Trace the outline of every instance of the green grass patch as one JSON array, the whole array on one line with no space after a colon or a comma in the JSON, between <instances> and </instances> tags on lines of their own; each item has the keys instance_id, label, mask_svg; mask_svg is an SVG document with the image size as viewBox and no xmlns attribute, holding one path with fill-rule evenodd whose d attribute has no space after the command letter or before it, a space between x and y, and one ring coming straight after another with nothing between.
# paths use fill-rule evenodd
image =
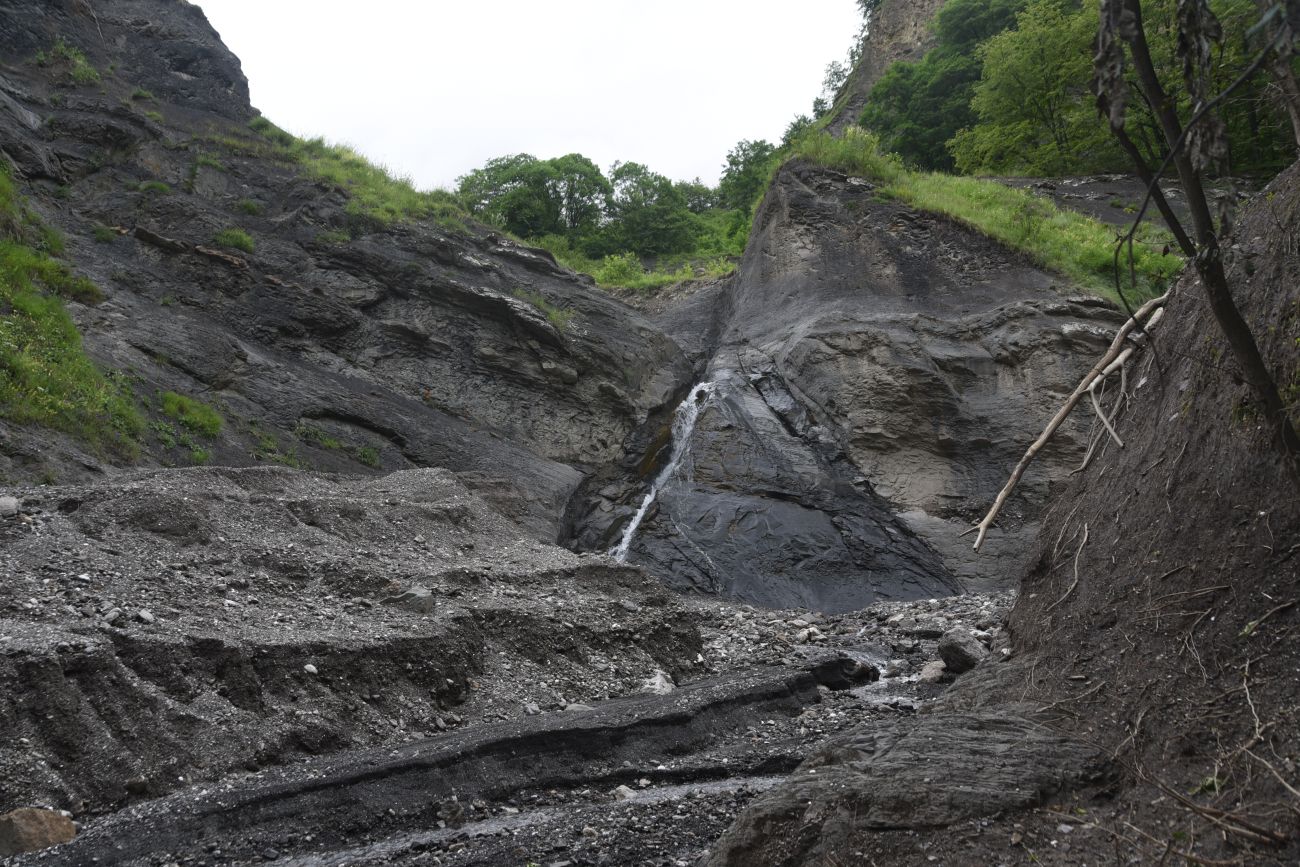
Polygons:
<instances>
[{"instance_id":1,"label":"green grass patch","mask_svg":"<svg viewBox=\"0 0 1300 867\"><path fill-rule=\"evenodd\" d=\"M880 152L876 136L851 126L841 138L815 132L794 142L791 154L817 164L876 181L885 196L896 198L918 209L949 216L986 235L1024 253L1041 266L1059 272L1082 287L1118 303L1113 265L1117 236L1115 229L1087 216L1061 208L1028 192L984 179L908 170L897 157ZM1125 293L1142 299L1159 294L1184 265L1180 256L1163 254L1163 248L1172 241L1167 232L1144 223L1134 246L1135 286L1130 283L1125 259Z\"/></svg>"},{"instance_id":2,"label":"green grass patch","mask_svg":"<svg viewBox=\"0 0 1300 867\"><path fill-rule=\"evenodd\" d=\"M284 450L275 435L266 432L260 431L255 424L250 424L250 433L254 436L255 446L251 454L255 460L272 462L295 468L303 468L303 462L295 450Z\"/></svg>"},{"instance_id":3,"label":"green grass patch","mask_svg":"<svg viewBox=\"0 0 1300 867\"><path fill-rule=\"evenodd\" d=\"M220 246L240 250L247 253L253 253L255 246L252 237L244 230L237 228L228 228L217 233L214 237L214 242Z\"/></svg>"},{"instance_id":4,"label":"green grass patch","mask_svg":"<svg viewBox=\"0 0 1300 867\"><path fill-rule=\"evenodd\" d=\"M235 207L243 213L252 216L258 216L262 214L263 210L262 206L254 200L245 198L238 201Z\"/></svg>"},{"instance_id":5,"label":"green grass patch","mask_svg":"<svg viewBox=\"0 0 1300 867\"><path fill-rule=\"evenodd\" d=\"M154 180L150 180L139 183L136 189L139 192L147 194L165 195L171 192L170 186L165 182Z\"/></svg>"},{"instance_id":6,"label":"green grass patch","mask_svg":"<svg viewBox=\"0 0 1300 867\"><path fill-rule=\"evenodd\" d=\"M275 158L297 164L307 175L343 190L349 194L348 213L386 225L397 221L426 219L448 228L465 232L468 215L455 194L442 190L422 191L415 188L409 178L391 174L385 167L373 163L349 146L328 143L322 138L300 139L276 126L264 117L256 117L248 125L258 138L251 142L236 136L215 137L211 139L233 150L254 156Z\"/></svg>"},{"instance_id":7,"label":"green grass patch","mask_svg":"<svg viewBox=\"0 0 1300 867\"><path fill-rule=\"evenodd\" d=\"M196 158L195 167L207 167L212 168L218 171L225 172L226 168L224 164L214 157L208 154L201 154Z\"/></svg>"},{"instance_id":8,"label":"green grass patch","mask_svg":"<svg viewBox=\"0 0 1300 867\"><path fill-rule=\"evenodd\" d=\"M211 460L211 452L207 449L199 447L190 449L189 456L192 464L197 465L207 465Z\"/></svg>"},{"instance_id":9,"label":"green grass patch","mask_svg":"<svg viewBox=\"0 0 1300 867\"><path fill-rule=\"evenodd\" d=\"M130 99L133 101L151 101L155 99L154 95L146 89L138 87L131 92Z\"/></svg>"},{"instance_id":10,"label":"green grass patch","mask_svg":"<svg viewBox=\"0 0 1300 867\"><path fill-rule=\"evenodd\" d=\"M587 257L575 250L563 237L550 235L531 242L546 249L564 266L576 272L590 275L601 288L624 288L647 292L688 280L701 279L715 279L732 273L736 267L726 254L703 258L696 256L664 257L651 269L645 268L635 253L627 252L613 254L597 259Z\"/></svg>"},{"instance_id":11,"label":"green grass patch","mask_svg":"<svg viewBox=\"0 0 1300 867\"><path fill-rule=\"evenodd\" d=\"M85 354L79 333L63 305L63 297L92 303L102 297L92 282L76 276L31 242L42 234L34 231L35 218L24 208L7 170L0 166L0 416L16 423L37 425L74 435L94 448L123 457L134 457L143 425L129 388L122 378L104 374Z\"/></svg>"},{"instance_id":12,"label":"green grass patch","mask_svg":"<svg viewBox=\"0 0 1300 867\"><path fill-rule=\"evenodd\" d=\"M352 449L352 453L356 460L366 466L377 469L380 465L380 458L378 449L370 446L363 446Z\"/></svg>"},{"instance_id":13,"label":"green grass patch","mask_svg":"<svg viewBox=\"0 0 1300 867\"><path fill-rule=\"evenodd\" d=\"M165 119L161 112L156 110L150 110L143 113L145 117L154 122L160 124L164 123Z\"/></svg>"},{"instance_id":14,"label":"green grass patch","mask_svg":"<svg viewBox=\"0 0 1300 867\"><path fill-rule=\"evenodd\" d=\"M41 66L56 69L67 82L85 86L97 83L101 80L100 73L88 60L81 50L59 37L48 52L38 52L35 58L36 63Z\"/></svg>"},{"instance_id":15,"label":"green grass patch","mask_svg":"<svg viewBox=\"0 0 1300 867\"><path fill-rule=\"evenodd\" d=\"M222 416L213 408L193 398L169 391L160 395L162 413L190 431L209 438L214 438L219 434L223 424Z\"/></svg>"},{"instance_id":16,"label":"green grass patch","mask_svg":"<svg viewBox=\"0 0 1300 867\"><path fill-rule=\"evenodd\" d=\"M118 236L116 231L106 225L99 223L95 223L92 228L93 239L97 243L105 244L113 242Z\"/></svg>"},{"instance_id":17,"label":"green grass patch","mask_svg":"<svg viewBox=\"0 0 1300 867\"><path fill-rule=\"evenodd\" d=\"M317 234L314 240L323 244L334 245L345 244L351 240L351 236L346 230L327 230Z\"/></svg>"},{"instance_id":18,"label":"green grass patch","mask_svg":"<svg viewBox=\"0 0 1300 867\"><path fill-rule=\"evenodd\" d=\"M542 312L550 323L559 331L563 331L568 328L575 314L572 310L561 308L555 305L539 293L518 288L511 292L513 296L530 304Z\"/></svg>"},{"instance_id":19,"label":"green grass patch","mask_svg":"<svg viewBox=\"0 0 1300 867\"><path fill-rule=\"evenodd\" d=\"M344 445L340 440L329 435L320 428L304 423L299 423L294 430L295 435L305 442L324 449L335 450L343 449Z\"/></svg>"}]
</instances>

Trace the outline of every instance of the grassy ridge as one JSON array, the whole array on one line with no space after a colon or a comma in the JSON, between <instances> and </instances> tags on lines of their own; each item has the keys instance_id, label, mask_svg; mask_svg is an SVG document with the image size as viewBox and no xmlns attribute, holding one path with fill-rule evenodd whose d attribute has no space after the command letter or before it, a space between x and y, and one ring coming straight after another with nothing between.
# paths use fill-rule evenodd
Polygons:
<instances>
[{"instance_id":1,"label":"grassy ridge","mask_svg":"<svg viewBox=\"0 0 1300 867\"><path fill-rule=\"evenodd\" d=\"M211 141L239 153L297 164L308 176L344 190L349 196L348 213L386 225L407 219L429 219L446 227L463 231L469 216L455 195L444 190L421 191L415 188L410 178L392 175L385 167L374 164L349 146L327 143L323 138L301 139L279 128L264 117L256 117L248 125L258 137L228 136L212 136Z\"/></svg>"},{"instance_id":2,"label":"grassy ridge","mask_svg":"<svg viewBox=\"0 0 1300 867\"><path fill-rule=\"evenodd\" d=\"M810 162L876 181L884 195L898 199L918 209L952 217L986 235L1024 253L1041 266L1059 272L1082 287L1118 303L1113 267L1117 236L1115 229L1087 216L1058 207L1052 202L990 180L909 170L895 155L881 153L877 138L855 126L838 139L820 131L803 137L793 143L792 154ZM1144 224L1134 247L1137 286L1124 282L1126 295L1142 298L1158 295L1166 283L1183 268L1182 258L1161 252L1171 239L1165 232Z\"/></svg>"},{"instance_id":3,"label":"grassy ridge","mask_svg":"<svg viewBox=\"0 0 1300 867\"><path fill-rule=\"evenodd\" d=\"M49 252L62 246L24 207L7 172L0 165L0 417L22 424L34 424L69 433L95 447L127 458L136 455L143 422L125 385L100 371L84 353L80 335L62 303L65 298L91 303L99 299L99 290L87 280L73 275L64 265L49 257Z\"/></svg>"}]
</instances>

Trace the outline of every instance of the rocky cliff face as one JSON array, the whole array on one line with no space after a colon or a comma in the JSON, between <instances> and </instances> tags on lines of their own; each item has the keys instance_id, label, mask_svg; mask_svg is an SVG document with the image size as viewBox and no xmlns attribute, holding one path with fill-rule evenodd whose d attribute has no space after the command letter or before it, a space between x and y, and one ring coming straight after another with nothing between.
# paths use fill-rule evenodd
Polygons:
<instances>
[{"instance_id":1,"label":"rocky cliff face","mask_svg":"<svg viewBox=\"0 0 1300 867\"><path fill-rule=\"evenodd\" d=\"M1051 481L1065 476L1081 462L1089 432L1087 420L1074 421L1036 465L1034 477L1021 486L1000 534L977 556L958 535L987 507L1026 445L1108 341L1120 318L1110 305L1067 289L1058 279L961 225L882 200L868 183L806 165L784 167L762 206L749 247L735 277L676 303L656 319L716 385L694 429L687 464L663 487L631 547L631 558L672 582L707 591L743 584L757 601L831 608L862 606L878 596L934 594L1008 586L1021 568ZM594 491L579 522L578 541L589 548L612 546L644 488L634 480ZM654 462L630 467L647 479Z\"/></svg>"},{"instance_id":2,"label":"rocky cliff face","mask_svg":"<svg viewBox=\"0 0 1300 867\"><path fill-rule=\"evenodd\" d=\"M266 461L352 472L435 465L455 468L479 492L544 538L555 539L566 499L581 477L580 466L616 459L630 433L690 382L690 368L673 342L633 312L558 266L549 256L479 228L448 230L426 220L387 225L358 216L346 193L280 158L245 125L252 116L240 67L194 5L143 1L102 4L6 4L0 73L1 148L14 161L40 214L67 236L69 258L107 293L103 304L72 309L93 358L129 374L136 394L148 398L163 390L198 395L226 416L225 433L210 449L214 462L238 465ZM0 470L14 478L73 478L107 469L98 457L9 428ZM102 76L99 83L78 86L32 60L58 38L81 47ZM212 238L232 226L247 232L252 252L219 248ZM184 461L184 456L150 437L146 463Z\"/></svg>"},{"instance_id":3,"label":"rocky cliff face","mask_svg":"<svg viewBox=\"0 0 1300 867\"><path fill-rule=\"evenodd\" d=\"M842 90L839 107L827 127L837 134L856 122L866 103L870 91L892 63L904 60L918 60L933 45L933 36L928 25L943 5L943 0L881 0L870 14L867 32L861 45L861 59L851 72Z\"/></svg>"}]
</instances>

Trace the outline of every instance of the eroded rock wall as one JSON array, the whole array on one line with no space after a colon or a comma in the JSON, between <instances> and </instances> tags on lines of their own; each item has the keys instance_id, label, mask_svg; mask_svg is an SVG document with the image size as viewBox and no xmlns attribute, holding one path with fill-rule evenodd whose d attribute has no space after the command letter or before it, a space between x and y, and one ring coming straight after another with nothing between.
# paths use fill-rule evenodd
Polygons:
<instances>
[{"instance_id":1,"label":"eroded rock wall","mask_svg":"<svg viewBox=\"0 0 1300 867\"><path fill-rule=\"evenodd\" d=\"M986 510L1021 454L1106 345L1122 317L1110 304L1067 287L1062 280L966 227L882 198L869 182L796 162L782 169L760 209L752 238L735 278L679 302L656 319L702 359L700 377L720 384L696 427L688 464L657 500L632 547L632 559L685 586L789 605L863 605L880 596L905 598L1013 586L1051 485L1081 464L1091 424L1083 417L1072 419L1021 484L982 555L975 555L960 534ZM624 525L654 461L630 467L634 480L609 484L590 495L579 541L594 549L611 542Z\"/></svg>"},{"instance_id":2,"label":"eroded rock wall","mask_svg":"<svg viewBox=\"0 0 1300 867\"><path fill-rule=\"evenodd\" d=\"M253 117L241 68L195 6L147 0L95 3L6 3L0 83L0 148L13 164L35 210L67 237L67 259L106 293L95 307L70 306L93 358L128 374L135 393L149 400L160 390L193 395L221 410L227 422L220 438L204 445L211 461L224 464L267 462L357 472L432 465L456 469L478 491L541 537L555 539L566 500L587 466L618 459L627 437L690 381L690 367L677 346L644 318L561 267L548 255L472 225L441 225L430 218L386 224L360 213L344 190L319 180L245 125ZM112 468L69 440L7 427L0 471L13 478L77 479ZM57 62L36 62L60 38L80 49L101 74L98 84L71 83ZM189 457L148 432L144 462L185 463ZM247 232L252 250L222 248L213 238L230 227Z\"/></svg>"}]
</instances>

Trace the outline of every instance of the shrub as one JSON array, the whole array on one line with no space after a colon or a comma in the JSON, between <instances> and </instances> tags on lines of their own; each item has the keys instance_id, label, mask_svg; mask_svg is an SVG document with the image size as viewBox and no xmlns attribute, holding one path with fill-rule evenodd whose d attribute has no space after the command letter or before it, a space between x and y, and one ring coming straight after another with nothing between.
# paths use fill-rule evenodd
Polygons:
<instances>
[{"instance_id":1,"label":"shrub","mask_svg":"<svg viewBox=\"0 0 1300 867\"><path fill-rule=\"evenodd\" d=\"M168 391L161 394L161 409L164 414L189 430L212 439L219 434L223 423L222 417L216 410L197 400L174 392Z\"/></svg>"},{"instance_id":2,"label":"shrub","mask_svg":"<svg viewBox=\"0 0 1300 867\"><path fill-rule=\"evenodd\" d=\"M79 85L88 85L100 82L100 74L89 62L83 52L60 37L56 41L49 52L38 52L35 59L39 66L59 66L67 80Z\"/></svg>"},{"instance_id":3,"label":"shrub","mask_svg":"<svg viewBox=\"0 0 1300 867\"><path fill-rule=\"evenodd\" d=\"M255 246L252 237L244 230L237 228L228 228L214 235L214 242L220 246L240 250L247 253L253 253Z\"/></svg>"}]
</instances>

